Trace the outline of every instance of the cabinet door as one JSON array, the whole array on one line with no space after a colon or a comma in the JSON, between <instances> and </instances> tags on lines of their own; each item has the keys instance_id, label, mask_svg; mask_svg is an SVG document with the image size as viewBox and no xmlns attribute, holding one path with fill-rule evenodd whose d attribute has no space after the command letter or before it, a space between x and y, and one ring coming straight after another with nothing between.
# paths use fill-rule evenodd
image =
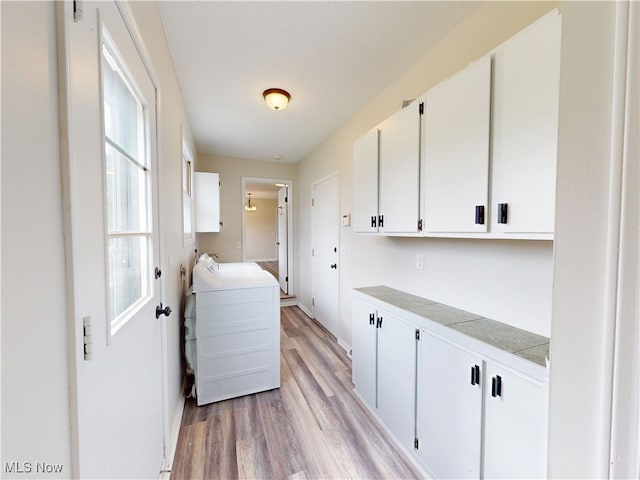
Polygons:
<instances>
[{"instance_id":1,"label":"cabinet door","mask_svg":"<svg viewBox=\"0 0 640 480\"><path fill-rule=\"evenodd\" d=\"M420 191L419 190L420 179L419 144L420 117L418 100L385 120L380 126L380 161L379 196L379 212L383 220L380 230L386 234L418 233Z\"/></svg>"},{"instance_id":2,"label":"cabinet door","mask_svg":"<svg viewBox=\"0 0 640 480\"><path fill-rule=\"evenodd\" d=\"M376 409L376 380L377 374L376 349L376 309L371 305L355 297L352 301L352 378L356 391L360 396L372 409Z\"/></svg>"},{"instance_id":3,"label":"cabinet door","mask_svg":"<svg viewBox=\"0 0 640 480\"><path fill-rule=\"evenodd\" d=\"M476 356L446 341L427 334L423 331L418 346L418 393L417 424L419 444L418 454L423 464L435 478L480 478L481 452L482 389L483 361Z\"/></svg>"},{"instance_id":4,"label":"cabinet door","mask_svg":"<svg viewBox=\"0 0 640 480\"><path fill-rule=\"evenodd\" d=\"M378 330L378 413L388 426L399 438L404 445L410 448L413 444L415 438L416 358L416 350L415 327L405 322L398 317L381 310L378 312L381 324Z\"/></svg>"},{"instance_id":5,"label":"cabinet door","mask_svg":"<svg viewBox=\"0 0 640 480\"><path fill-rule=\"evenodd\" d=\"M377 223L378 219L378 154L379 132L377 127L368 132L354 143L353 154L353 227L355 233L374 233L378 231Z\"/></svg>"},{"instance_id":6,"label":"cabinet door","mask_svg":"<svg viewBox=\"0 0 640 480\"><path fill-rule=\"evenodd\" d=\"M487 363L485 379L485 387L484 478L546 478L547 424L547 389L539 382L499 366Z\"/></svg>"},{"instance_id":7,"label":"cabinet door","mask_svg":"<svg viewBox=\"0 0 640 480\"><path fill-rule=\"evenodd\" d=\"M552 233L554 228L555 193L560 57L560 15L554 10L503 44L495 53L494 66L492 188L492 231L511 233ZM506 223L501 219L499 204L506 205Z\"/></svg>"},{"instance_id":8,"label":"cabinet door","mask_svg":"<svg viewBox=\"0 0 640 480\"><path fill-rule=\"evenodd\" d=\"M486 232L488 213L490 106L491 76L491 57L484 57L449 79L430 90L427 95L423 123L425 143L423 151L425 168L425 231L434 233Z\"/></svg>"},{"instance_id":9,"label":"cabinet door","mask_svg":"<svg viewBox=\"0 0 640 480\"><path fill-rule=\"evenodd\" d=\"M195 205L195 232L220 232L220 211L219 188L219 174L215 173L199 172L195 172L194 183Z\"/></svg>"}]
</instances>

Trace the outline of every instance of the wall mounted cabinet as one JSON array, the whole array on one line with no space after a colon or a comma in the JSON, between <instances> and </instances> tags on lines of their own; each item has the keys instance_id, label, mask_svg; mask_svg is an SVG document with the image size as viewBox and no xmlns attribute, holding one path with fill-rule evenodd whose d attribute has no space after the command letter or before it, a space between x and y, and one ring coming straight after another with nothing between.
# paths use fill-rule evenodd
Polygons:
<instances>
[{"instance_id":1,"label":"wall mounted cabinet","mask_svg":"<svg viewBox=\"0 0 640 480\"><path fill-rule=\"evenodd\" d=\"M354 200L355 217L362 216L362 224L354 230L358 233L378 232L387 235L485 238L552 239L554 227L560 56L560 13L555 9L501 45L494 51L434 87L408 107L399 111L378 126L378 163L368 175L364 173L363 151L367 151L368 158L374 158L375 140L371 131L356 142L354 148L354 191L359 198ZM374 202L361 192L374 174L378 173L377 223ZM362 208L364 202L369 202L369 209Z\"/></svg>"},{"instance_id":2,"label":"wall mounted cabinet","mask_svg":"<svg viewBox=\"0 0 640 480\"><path fill-rule=\"evenodd\" d=\"M425 205L425 233L436 233L487 232L486 215L489 191L489 160L491 77L491 57L484 57L435 87L426 94L424 125Z\"/></svg>"},{"instance_id":3,"label":"wall mounted cabinet","mask_svg":"<svg viewBox=\"0 0 640 480\"><path fill-rule=\"evenodd\" d=\"M417 234L421 229L420 224L420 122L423 110L423 101L419 99L399 111L380 124L379 159L379 219L378 226L381 232L388 235L411 234Z\"/></svg>"},{"instance_id":4,"label":"wall mounted cabinet","mask_svg":"<svg viewBox=\"0 0 640 480\"><path fill-rule=\"evenodd\" d=\"M492 193L491 232L511 234L544 233L552 234L554 230L557 141L559 97L561 20L559 12L555 9L507 41L495 51L494 68L492 162Z\"/></svg>"},{"instance_id":5,"label":"wall mounted cabinet","mask_svg":"<svg viewBox=\"0 0 640 480\"><path fill-rule=\"evenodd\" d=\"M220 232L220 197L219 193L220 183L218 173L199 172L195 172L194 178L195 216L195 232Z\"/></svg>"},{"instance_id":6,"label":"wall mounted cabinet","mask_svg":"<svg viewBox=\"0 0 640 480\"><path fill-rule=\"evenodd\" d=\"M379 169L379 128L375 127L355 142L353 150L353 228L356 233L378 233L378 191Z\"/></svg>"}]
</instances>

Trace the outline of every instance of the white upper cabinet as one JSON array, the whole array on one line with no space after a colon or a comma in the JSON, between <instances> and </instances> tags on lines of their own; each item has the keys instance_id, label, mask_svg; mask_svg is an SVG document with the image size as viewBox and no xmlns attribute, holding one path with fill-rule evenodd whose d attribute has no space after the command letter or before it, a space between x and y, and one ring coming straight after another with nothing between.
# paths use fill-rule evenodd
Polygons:
<instances>
[{"instance_id":1,"label":"white upper cabinet","mask_svg":"<svg viewBox=\"0 0 640 480\"><path fill-rule=\"evenodd\" d=\"M561 24L559 11L554 10L500 46L495 52L494 64L492 164L492 192L491 231L521 234L534 233L552 234L554 230L554 218L560 62L560 36Z\"/></svg>"},{"instance_id":2,"label":"white upper cabinet","mask_svg":"<svg viewBox=\"0 0 640 480\"><path fill-rule=\"evenodd\" d=\"M487 232L489 157L491 81L491 58L487 56L472 64L451 78L439 84L427 93L423 122L425 179L424 197L425 201L425 233Z\"/></svg>"},{"instance_id":3,"label":"white upper cabinet","mask_svg":"<svg viewBox=\"0 0 640 480\"><path fill-rule=\"evenodd\" d=\"M415 234L419 233L420 173L420 100L416 100L390 117L380 124L379 153L379 221L378 226L381 232L394 235ZM355 178L356 183L360 180Z\"/></svg>"},{"instance_id":4,"label":"white upper cabinet","mask_svg":"<svg viewBox=\"0 0 640 480\"><path fill-rule=\"evenodd\" d=\"M555 198L561 33L560 12L556 8L488 54L433 88L410 105L391 116L354 144L354 231L358 233L381 233L385 235L525 239L553 239L555 216Z\"/></svg>"},{"instance_id":5,"label":"white upper cabinet","mask_svg":"<svg viewBox=\"0 0 640 480\"><path fill-rule=\"evenodd\" d=\"M379 131L377 127L368 132L354 143L353 152L353 228L356 233L378 233L378 163Z\"/></svg>"},{"instance_id":6,"label":"white upper cabinet","mask_svg":"<svg viewBox=\"0 0 640 480\"><path fill-rule=\"evenodd\" d=\"M219 187L219 173L195 172L194 177L195 213L195 232L220 232L220 210Z\"/></svg>"}]
</instances>

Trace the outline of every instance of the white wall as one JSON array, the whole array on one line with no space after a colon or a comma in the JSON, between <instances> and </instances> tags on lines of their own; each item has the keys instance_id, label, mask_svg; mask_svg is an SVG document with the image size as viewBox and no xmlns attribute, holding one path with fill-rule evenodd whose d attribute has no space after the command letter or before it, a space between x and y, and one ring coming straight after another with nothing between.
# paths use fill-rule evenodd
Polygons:
<instances>
[{"instance_id":1,"label":"white wall","mask_svg":"<svg viewBox=\"0 0 640 480\"><path fill-rule=\"evenodd\" d=\"M251 202L256 205L257 210L252 212L245 212L245 226L246 228L245 237L246 244L245 261L274 261L278 259L277 242L277 209L278 203L277 199L258 198L252 197Z\"/></svg>"},{"instance_id":2,"label":"white wall","mask_svg":"<svg viewBox=\"0 0 640 480\"><path fill-rule=\"evenodd\" d=\"M58 106L55 2L4 2L0 3L2 11L2 366L2 476L6 475L3 462L33 462L33 476L43 477L35 471L35 461L63 464L62 477L71 477L71 437L70 432L67 324L63 230L61 206L61 180L58 135ZM180 337L184 287L180 272L181 263L189 270L195 241L183 242L181 200L181 129L193 151L193 144L180 90L173 69L156 4L152 2L131 2L130 6L160 81L158 135L159 139L160 193L162 267L164 280L163 303L173 307L173 313L165 323L168 411L165 426L170 441L177 441L182 399L182 373ZM21 479L29 476L16 473Z\"/></svg>"},{"instance_id":3,"label":"white wall","mask_svg":"<svg viewBox=\"0 0 640 480\"><path fill-rule=\"evenodd\" d=\"M217 156L199 153L196 160L196 171L220 173L220 202L222 227L219 233L200 233L196 234L198 253L218 253L220 262L238 262L243 261L242 241L242 223L243 207L246 200L243 196L242 187L242 177L281 179L293 181L292 198L294 202L297 195L297 177L298 165L289 163L260 161Z\"/></svg>"},{"instance_id":4,"label":"white wall","mask_svg":"<svg viewBox=\"0 0 640 480\"><path fill-rule=\"evenodd\" d=\"M340 228L340 243L346 254L342 259L340 271L340 324L337 335L347 344L351 344L351 289L360 286L383 284L436 300L547 336L550 332L553 246L548 240L535 242L389 238L354 235L351 228ZM480 6L408 71L402 74L379 95L300 163L296 221L299 258L296 290L303 305L311 311L311 292L308 280L311 274L310 240L310 184L337 169L340 173L340 214L352 213L352 146L357 138L400 108L402 100L419 96L431 87L493 49L558 4L549 2L490 2ZM415 255L424 254L425 270L415 270Z\"/></svg>"},{"instance_id":5,"label":"white wall","mask_svg":"<svg viewBox=\"0 0 640 480\"><path fill-rule=\"evenodd\" d=\"M72 476L69 417L65 272L61 204L61 175L59 158L55 10L54 2L1 2L2 32L2 309L1 317L2 339L2 409L1 413L2 443L2 476L24 478L44 476L36 473L36 461L62 465L61 477ZM25 471L25 462L32 462L32 474L7 474L4 462L18 462Z\"/></svg>"}]
</instances>

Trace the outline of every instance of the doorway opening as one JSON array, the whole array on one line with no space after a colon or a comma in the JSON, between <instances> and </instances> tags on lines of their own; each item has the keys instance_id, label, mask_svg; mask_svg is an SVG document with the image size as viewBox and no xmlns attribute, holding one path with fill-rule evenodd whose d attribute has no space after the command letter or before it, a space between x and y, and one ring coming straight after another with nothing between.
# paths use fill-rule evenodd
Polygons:
<instances>
[{"instance_id":1,"label":"doorway opening","mask_svg":"<svg viewBox=\"0 0 640 480\"><path fill-rule=\"evenodd\" d=\"M243 261L257 263L264 269L268 271L279 281L281 300L295 297L293 290L292 205L292 181L288 179L260 178L256 177L242 177L242 199L244 206L242 210L242 249Z\"/></svg>"}]
</instances>

